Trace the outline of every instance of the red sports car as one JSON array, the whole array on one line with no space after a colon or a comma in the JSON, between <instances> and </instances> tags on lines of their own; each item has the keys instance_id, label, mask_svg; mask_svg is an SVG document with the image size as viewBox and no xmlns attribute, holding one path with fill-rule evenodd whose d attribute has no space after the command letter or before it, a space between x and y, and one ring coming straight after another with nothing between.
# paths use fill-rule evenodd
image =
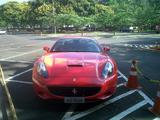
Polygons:
<instances>
[{"instance_id":1,"label":"red sports car","mask_svg":"<svg viewBox=\"0 0 160 120\"><path fill-rule=\"evenodd\" d=\"M42 57L38 58L34 64L32 77L33 81L33 85L36 92L39 97L43 99L63 100L66 103L83 103L89 101L103 100L109 97L116 91L117 79L117 66L115 62L106 52L110 49L106 47L102 48L96 41L89 38L76 38L70 37L72 38L62 38L56 41L54 45L50 48L46 46L43 48L46 52Z\"/></svg>"}]
</instances>

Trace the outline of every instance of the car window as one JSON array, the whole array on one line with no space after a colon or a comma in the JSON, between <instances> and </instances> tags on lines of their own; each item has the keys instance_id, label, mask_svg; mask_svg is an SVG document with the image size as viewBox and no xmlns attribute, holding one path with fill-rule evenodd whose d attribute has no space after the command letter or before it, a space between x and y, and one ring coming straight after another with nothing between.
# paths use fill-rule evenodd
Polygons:
<instances>
[{"instance_id":1,"label":"car window","mask_svg":"<svg viewBox=\"0 0 160 120\"><path fill-rule=\"evenodd\" d=\"M57 52L101 52L101 48L97 43L92 40L88 39L74 38L68 38L66 39L62 39L57 41L54 45L52 49L52 51Z\"/></svg>"}]
</instances>

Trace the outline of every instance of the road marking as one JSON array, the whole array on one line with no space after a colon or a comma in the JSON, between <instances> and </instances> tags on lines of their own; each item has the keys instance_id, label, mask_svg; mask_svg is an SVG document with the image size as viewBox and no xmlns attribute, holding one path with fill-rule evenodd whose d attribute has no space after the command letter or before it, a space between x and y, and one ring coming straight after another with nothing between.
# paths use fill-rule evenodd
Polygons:
<instances>
[{"instance_id":1,"label":"road marking","mask_svg":"<svg viewBox=\"0 0 160 120\"><path fill-rule=\"evenodd\" d=\"M68 120L73 120L78 119L92 113L106 106L107 105L108 105L117 101L125 97L134 93L135 92L137 91L135 90L131 90L118 96L106 101L106 102L100 104L96 106L84 111L72 116L73 117L68 118Z\"/></svg>"},{"instance_id":2,"label":"road marking","mask_svg":"<svg viewBox=\"0 0 160 120\"><path fill-rule=\"evenodd\" d=\"M64 115L61 120L65 120L69 118L70 118L74 111L74 110L77 106L77 104L72 104L65 114Z\"/></svg>"},{"instance_id":3,"label":"road marking","mask_svg":"<svg viewBox=\"0 0 160 120\"><path fill-rule=\"evenodd\" d=\"M117 41L119 37L117 35L116 40Z\"/></svg>"},{"instance_id":4,"label":"road marking","mask_svg":"<svg viewBox=\"0 0 160 120\"><path fill-rule=\"evenodd\" d=\"M0 50L1 53L2 51L7 51L7 50L14 50L14 49L24 48L24 47L27 47L32 45L37 45L35 42L34 44L27 44L27 45L25 45L24 44L22 45L22 44L14 44L15 46L20 46L21 47L7 48L7 49L2 49ZM8 47L8 46L11 47L10 45L5 46ZM5 43L6 44L6 43ZM39 43L40 44L40 43ZM21 46L20 45L21 45ZM4 47L4 46L3 46Z\"/></svg>"},{"instance_id":5,"label":"road marking","mask_svg":"<svg viewBox=\"0 0 160 120\"><path fill-rule=\"evenodd\" d=\"M17 49L17 48L22 48L22 47L32 46L33 45L35 46L35 45L41 45L41 44L44 44L44 42L35 42L35 41L32 41L33 43L30 42L30 43L27 42L27 43L24 43L25 41L24 42L22 41L21 42L20 41L16 41L16 42L20 42L20 44L17 44L17 43L15 44L15 43L8 44L12 41L8 42L8 43L2 43L5 44L5 45L1 46L0 47L11 47L11 46L20 46L20 47L16 47L16 48L7 48L7 49L0 50L0 51L6 51L6 50L10 50L10 49ZM6 45L7 44L7 45Z\"/></svg>"},{"instance_id":6,"label":"road marking","mask_svg":"<svg viewBox=\"0 0 160 120\"><path fill-rule=\"evenodd\" d=\"M2 47L3 46L4 47L9 47L13 45L17 46L17 44L14 43L11 44L7 43L3 43L3 44L2 46L1 45L0 47ZM5 44L6 44L8 45L4 45ZM18 44L18 46L19 45L21 44ZM11 42L11 41L10 40L10 42ZM18 42L18 41L17 40L17 42Z\"/></svg>"},{"instance_id":7,"label":"road marking","mask_svg":"<svg viewBox=\"0 0 160 120\"><path fill-rule=\"evenodd\" d=\"M0 120L3 120L1 108L0 111Z\"/></svg>"},{"instance_id":8,"label":"road marking","mask_svg":"<svg viewBox=\"0 0 160 120\"><path fill-rule=\"evenodd\" d=\"M31 82L29 82L16 80L11 79L13 80L6 80L6 82L7 82L20 83L24 84L28 84L32 85L34 83Z\"/></svg>"},{"instance_id":9,"label":"road marking","mask_svg":"<svg viewBox=\"0 0 160 120\"><path fill-rule=\"evenodd\" d=\"M32 68L27 70L17 74L6 79L6 81L10 80L16 77L28 72L32 70Z\"/></svg>"},{"instance_id":10,"label":"road marking","mask_svg":"<svg viewBox=\"0 0 160 120\"><path fill-rule=\"evenodd\" d=\"M123 45L127 47L128 45L129 44L125 44Z\"/></svg>"},{"instance_id":11,"label":"road marking","mask_svg":"<svg viewBox=\"0 0 160 120\"><path fill-rule=\"evenodd\" d=\"M118 75L118 78L122 78L121 74L119 77Z\"/></svg>"},{"instance_id":12,"label":"road marking","mask_svg":"<svg viewBox=\"0 0 160 120\"><path fill-rule=\"evenodd\" d=\"M124 81L128 81L128 78L118 70L118 73L126 80Z\"/></svg>"},{"instance_id":13,"label":"road marking","mask_svg":"<svg viewBox=\"0 0 160 120\"><path fill-rule=\"evenodd\" d=\"M125 83L120 83L122 84L118 84L117 87L117 88L125 85L123 84Z\"/></svg>"},{"instance_id":14,"label":"road marking","mask_svg":"<svg viewBox=\"0 0 160 120\"><path fill-rule=\"evenodd\" d=\"M144 100L131 107L126 110L111 118L108 120L119 120L123 118L129 114L137 110L146 104L148 103L146 102L148 101Z\"/></svg>"},{"instance_id":15,"label":"road marking","mask_svg":"<svg viewBox=\"0 0 160 120\"><path fill-rule=\"evenodd\" d=\"M149 48L149 46L147 45L143 45L147 48Z\"/></svg>"},{"instance_id":16,"label":"road marking","mask_svg":"<svg viewBox=\"0 0 160 120\"><path fill-rule=\"evenodd\" d=\"M19 63L26 63L30 64L34 62L23 61L11 60L0 60L0 61L4 62L8 62Z\"/></svg>"},{"instance_id":17,"label":"road marking","mask_svg":"<svg viewBox=\"0 0 160 120\"><path fill-rule=\"evenodd\" d=\"M17 48L9 48L5 49L1 49L0 52L10 50L15 49Z\"/></svg>"},{"instance_id":18,"label":"road marking","mask_svg":"<svg viewBox=\"0 0 160 120\"><path fill-rule=\"evenodd\" d=\"M139 46L135 45L136 48L139 48L137 47Z\"/></svg>"},{"instance_id":19,"label":"road marking","mask_svg":"<svg viewBox=\"0 0 160 120\"><path fill-rule=\"evenodd\" d=\"M148 101L149 104L153 106L154 102L143 92L144 91L138 90L138 93L147 101ZM123 77L125 81L128 81L128 78L118 70L118 73Z\"/></svg>"},{"instance_id":20,"label":"road marking","mask_svg":"<svg viewBox=\"0 0 160 120\"><path fill-rule=\"evenodd\" d=\"M9 59L19 57L24 55L29 54L40 51L42 49L38 49L36 50L32 50L34 51L27 52L13 56L12 56L5 58L0 59L0 61L8 60Z\"/></svg>"},{"instance_id":21,"label":"road marking","mask_svg":"<svg viewBox=\"0 0 160 120\"><path fill-rule=\"evenodd\" d=\"M33 45L31 44L27 45L23 45L19 47L9 48L5 49L1 49L0 52L5 51L17 49L27 47L30 45ZM17 47L17 44L16 45Z\"/></svg>"},{"instance_id":22,"label":"road marking","mask_svg":"<svg viewBox=\"0 0 160 120\"><path fill-rule=\"evenodd\" d=\"M160 120L160 117L156 117L158 118L154 118L153 120Z\"/></svg>"},{"instance_id":23,"label":"road marking","mask_svg":"<svg viewBox=\"0 0 160 120\"><path fill-rule=\"evenodd\" d=\"M148 49L153 45L140 45L134 44L132 45L128 44L124 44L125 47L129 46L130 47L140 48L144 49Z\"/></svg>"},{"instance_id":24,"label":"road marking","mask_svg":"<svg viewBox=\"0 0 160 120\"><path fill-rule=\"evenodd\" d=\"M154 103L147 95L143 94L145 93L140 90L138 90L138 92L149 104L153 106Z\"/></svg>"}]
</instances>

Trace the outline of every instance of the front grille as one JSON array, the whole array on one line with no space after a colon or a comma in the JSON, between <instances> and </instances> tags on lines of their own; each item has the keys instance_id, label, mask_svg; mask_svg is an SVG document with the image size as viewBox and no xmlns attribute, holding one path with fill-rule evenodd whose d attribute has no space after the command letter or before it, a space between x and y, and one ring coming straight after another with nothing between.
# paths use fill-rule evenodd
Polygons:
<instances>
[{"instance_id":1,"label":"front grille","mask_svg":"<svg viewBox=\"0 0 160 120\"><path fill-rule=\"evenodd\" d=\"M53 86L49 86L51 87L48 87L48 89L52 94L60 96L71 97L82 97L91 96L96 94L100 91L100 87L59 87L55 86L57 87Z\"/></svg>"}]
</instances>

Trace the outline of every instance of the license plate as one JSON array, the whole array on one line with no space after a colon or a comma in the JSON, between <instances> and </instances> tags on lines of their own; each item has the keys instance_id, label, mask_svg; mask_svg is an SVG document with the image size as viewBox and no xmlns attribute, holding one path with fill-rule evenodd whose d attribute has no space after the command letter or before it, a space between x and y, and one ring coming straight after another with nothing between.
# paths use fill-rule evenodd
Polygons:
<instances>
[{"instance_id":1,"label":"license plate","mask_svg":"<svg viewBox=\"0 0 160 120\"><path fill-rule=\"evenodd\" d=\"M84 97L65 97L64 99L64 103L85 103L85 101Z\"/></svg>"}]
</instances>

